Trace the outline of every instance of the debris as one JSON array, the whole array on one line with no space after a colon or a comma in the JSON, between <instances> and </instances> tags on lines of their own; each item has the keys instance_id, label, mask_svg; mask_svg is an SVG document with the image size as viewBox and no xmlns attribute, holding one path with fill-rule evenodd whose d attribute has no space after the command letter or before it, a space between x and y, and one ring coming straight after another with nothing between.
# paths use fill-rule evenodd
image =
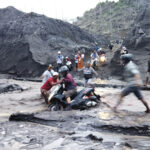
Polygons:
<instances>
[{"instance_id":1,"label":"debris","mask_svg":"<svg viewBox=\"0 0 150 150\"><path fill-rule=\"evenodd\" d=\"M92 140L102 142L103 140L103 138L95 136L96 135L90 134L86 137Z\"/></svg>"},{"instance_id":2,"label":"debris","mask_svg":"<svg viewBox=\"0 0 150 150\"><path fill-rule=\"evenodd\" d=\"M23 88L16 84L10 84L4 83L0 83L0 94L3 93L8 92L12 91L10 92L15 91L19 91L17 90L23 91Z\"/></svg>"}]
</instances>

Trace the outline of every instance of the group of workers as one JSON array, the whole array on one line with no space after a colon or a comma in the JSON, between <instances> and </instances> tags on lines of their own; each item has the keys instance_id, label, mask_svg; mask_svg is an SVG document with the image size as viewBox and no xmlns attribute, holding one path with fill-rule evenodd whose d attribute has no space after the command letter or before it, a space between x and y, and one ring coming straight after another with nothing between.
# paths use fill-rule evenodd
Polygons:
<instances>
[{"instance_id":1,"label":"group of workers","mask_svg":"<svg viewBox=\"0 0 150 150\"><path fill-rule=\"evenodd\" d=\"M45 102L48 103L48 99L49 91L50 90L52 86L59 84L63 82L65 84L65 88L64 95L66 98L68 103L70 103L71 99L70 98L73 94L77 92L77 89L75 81L72 76L69 72L69 68L65 65L63 65L63 61L64 57L60 54L62 53L58 51L57 62L59 72L60 73L56 72L52 69L52 65L49 66L47 70L43 73L42 78L43 76L43 85L41 88L41 93L45 99ZM132 54L129 54L126 48L127 47L123 47L121 51L121 63L124 67L127 81L128 84L122 92L121 91L120 97L115 107L114 106L114 110L117 110L118 106L122 103L124 97L131 93L134 93L137 98L143 103L146 108L146 112L150 112L150 109L147 102L145 101L140 89L141 84L142 86L142 81L141 79L139 70L137 66L133 61L133 57ZM78 71L83 71L85 82L84 86L86 87L91 85L92 77L93 79L93 74L97 77L98 77L98 73L91 67L91 62L87 62L85 67L83 67L83 61L84 55L82 55L79 50L77 54L75 57L76 66ZM146 80L145 87L146 85L147 87L150 76L150 53L148 56L149 60L148 61L148 67ZM93 53L92 52L93 57L97 57L97 53L95 49ZM59 80L59 73L63 76L63 78Z\"/></svg>"}]
</instances>

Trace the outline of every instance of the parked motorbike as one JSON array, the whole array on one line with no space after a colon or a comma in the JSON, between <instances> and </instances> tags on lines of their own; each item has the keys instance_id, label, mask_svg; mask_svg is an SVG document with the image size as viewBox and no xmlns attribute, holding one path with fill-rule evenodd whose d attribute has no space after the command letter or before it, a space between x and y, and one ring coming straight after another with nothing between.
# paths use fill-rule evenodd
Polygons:
<instances>
[{"instance_id":1,"label":"parked motorbike","mask_svg":"<svg viewBox=\"0 0 150 150\"><path fill-rule=\"evenodd\" d=\"M66 57L65 60L65 64L68 68L70 72L71 71L73 67L72 64L71 59L68 57Z\"/></svg>"},{"instance_id":2,"label":"parked motorbike","mask_svg":"<svg viewBox=\"0 0 150 150\"><path fill-rule=\"evenodd\" d=\"M68 61L67 60L66 65L68 68L70 72L72 69L72 62L71 61Z\"/></svg>"},{"instance_id":3,"label":"parked motorbike","mask_svg":"<svg viewBox=\"0 0 150 150\"><path fill-rule=\"evenodd\" d=\"M66 110L75 109L85 109L96 106L100 103L100 95L98 95L94 92L94 88L84 88L71 97L71 102L69 105L66 100L66 99L63 94L64 89L63 84L61 84L56 86L55 86L51 92L49 98L49 103L50 101L49 107L48 105L50 111Z\"/></svg>"}]
</instances>

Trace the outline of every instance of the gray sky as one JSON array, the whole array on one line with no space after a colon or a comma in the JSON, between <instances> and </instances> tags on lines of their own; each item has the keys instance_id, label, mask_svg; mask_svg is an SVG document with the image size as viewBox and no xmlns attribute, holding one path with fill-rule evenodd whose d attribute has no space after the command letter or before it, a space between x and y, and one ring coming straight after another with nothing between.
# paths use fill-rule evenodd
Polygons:
<instances>
[{"instance_id":1,"label":"gray sky","mask_svg":"<svg viewBox=\"0 0 150 150\"><path fill-rule=\"evenodd\" d=\"M25 12L35 12L41 14L43 14L49 17L60 19L67 20L73 19L79 16L82 16L84 12L93 8L100 2L106 1L104 0L0 0L0 8L4 8L8 6L13 6L16 8ZM117 0L109 0L112 1L119 1Z\"/></svg>"}]
</instances>

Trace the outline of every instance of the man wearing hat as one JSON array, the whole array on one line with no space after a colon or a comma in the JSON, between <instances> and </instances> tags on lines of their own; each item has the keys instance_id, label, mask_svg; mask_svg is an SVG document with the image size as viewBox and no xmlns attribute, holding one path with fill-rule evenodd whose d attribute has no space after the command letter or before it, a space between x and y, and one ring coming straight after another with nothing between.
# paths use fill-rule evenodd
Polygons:
<instances>
[{"instance_id":1,"label":"man wearing hat","mask_svg":"<svg viewBox=\"0 0 150 150\"><path fill-rule=\"evenodd\" d=\"M49 78L53 76L54 70L51 68L53 68L51 64L47 67L49 68L45 71L44 72L42 75L42 83L44 84Z\"/></svg>"},{"instance_id":2,"label":"man wearing hat","mask_svg":"<svg viewBox=\"0 0 150 150\"><path fill-rule=\"evenodd\" d=\"M60 75L56 72L54 72L53 75L53 77L49 78L44 84L41 88L41 94L44 98L47 105L48 103L49 92L52 87L58 84L60 84L60 82L58 80L58 75Z\"/></svg>"}]
</instances>

